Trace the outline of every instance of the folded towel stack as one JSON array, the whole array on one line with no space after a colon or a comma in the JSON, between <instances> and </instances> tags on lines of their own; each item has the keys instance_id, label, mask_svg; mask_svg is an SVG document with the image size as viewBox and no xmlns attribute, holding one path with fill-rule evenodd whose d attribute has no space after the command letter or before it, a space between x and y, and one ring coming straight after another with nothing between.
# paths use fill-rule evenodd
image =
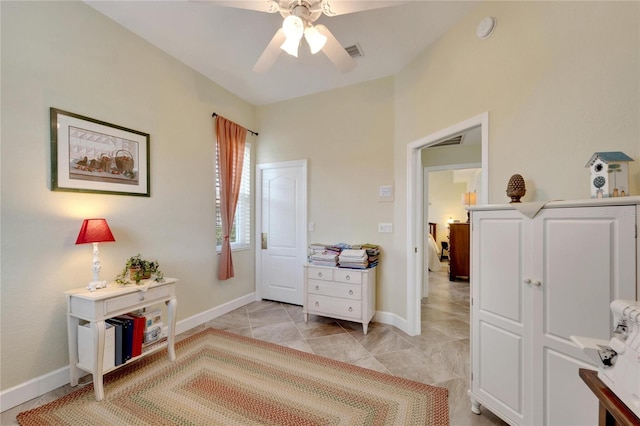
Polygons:
<instances>
[{"instance_id":1,"label":"folded towel stack","mask_svg":"<svg viewBox=\"0 0 640 426\"><path fill-rule=\"evenodd\" d=\"M358 250L348 249L342 251L339 256L338 260L339 264L338 266L343 268L364 269L368 268L368 255L366 250L362 249Z\"/></svg>"},{"instance_id":2,"label":"folded towel stack","mask_svg":"<svg viewBox=\"0 0 640 426\"><path fill-rule=\"evenodd\" d=\"M314 253L309 258L312 264L322 266L329 266L333 267L337 266L338 261L338 257L335 253L327 251L322 252Z\"/></svg>"}]
</instances>

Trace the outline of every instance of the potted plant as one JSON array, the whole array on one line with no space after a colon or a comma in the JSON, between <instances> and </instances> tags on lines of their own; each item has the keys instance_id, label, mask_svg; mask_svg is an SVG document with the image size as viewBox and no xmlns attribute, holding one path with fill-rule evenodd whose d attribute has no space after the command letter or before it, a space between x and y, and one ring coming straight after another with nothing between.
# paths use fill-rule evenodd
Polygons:
<instances>
[{"instance_id":1,"label":"potted plant","mask_svg":"<svg viewBox=\"0 0 640 426\"><path fill-rule=\"evenodd\" d=\"M138 285L142 279L149 279L153 275L155 275L155 281L162 281L163 277L163 273L160 270L158 261L149 261L145 259L139 254L131 257L126 261L125 266L121 274L116 277L116 282L120 284L126 284L133 280Z\"/></svg>"}]
</instances>

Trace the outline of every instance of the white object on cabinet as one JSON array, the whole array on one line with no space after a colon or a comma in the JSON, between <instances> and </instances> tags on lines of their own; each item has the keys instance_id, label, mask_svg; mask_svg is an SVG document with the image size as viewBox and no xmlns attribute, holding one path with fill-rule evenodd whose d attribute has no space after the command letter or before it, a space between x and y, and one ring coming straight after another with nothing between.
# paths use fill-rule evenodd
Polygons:
<instances>
[{"instance_id":1,"label":"white object on cabinet","mask_svg":"<svg viewBox=\"0 0 640 426\"><path fill-rule=\"evenodd\" d=\"M614 299L636 299L637 274L636 267L638 257L636 226L640 196L608 202L559 202L547 204L534 219L530 219L509 206L485 206L472 208L472 253L471 276L472 297L471 390L472 411L478 413L481 404L511 425L544 425L595 424L598 417L598 401L580 379L578 373L579 368L595 369L591 361L570 339L571 335L591 336L607 340L611 337L613 325L609 305Z\"/></svg>"},{"instance_id":2,"label":"white object on cabinet","mask_svg":"<svg viewBox=\"0 0 640 426\"><path fill-rule=\"evenodd\" d=\"M362 323L364 334L367 334L368 324L373 317L375 310L376 267L363 270L305 265L304 296L303 312L305 323L308 319L308 314L312 314Z\"/></svg>"},{"instance_id":3,"label":"white object on cabinet","mask_svg":"<svg viewBox=\"0 0 640 426\"><path fill-rule=\"evenodd\" d=\"M92 332L88 323L83 325L78 325L78 363L86 367L82 368L92 371L96 368L96 358ZM104 351L103 366L102 370L103 374L115 367L115 327L110 324L105 324L105 336Z\"/></svg>"}]
</instances>

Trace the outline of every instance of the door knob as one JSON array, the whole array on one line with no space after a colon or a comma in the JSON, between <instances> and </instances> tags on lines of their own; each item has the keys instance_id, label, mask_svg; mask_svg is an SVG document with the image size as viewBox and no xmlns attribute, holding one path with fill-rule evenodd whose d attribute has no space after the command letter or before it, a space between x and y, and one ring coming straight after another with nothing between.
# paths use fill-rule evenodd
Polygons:
<instances>
[{"instance_id":1,"label":"door knob","mask_svg":"<svg viewBox=\"0 0 640 426\"><path fill-rule=\"evenodd\" d=\"M531 279L527 278L522 281L526 284L531 284L532 280L531 282Z\"/></svg>"}]
</instances>

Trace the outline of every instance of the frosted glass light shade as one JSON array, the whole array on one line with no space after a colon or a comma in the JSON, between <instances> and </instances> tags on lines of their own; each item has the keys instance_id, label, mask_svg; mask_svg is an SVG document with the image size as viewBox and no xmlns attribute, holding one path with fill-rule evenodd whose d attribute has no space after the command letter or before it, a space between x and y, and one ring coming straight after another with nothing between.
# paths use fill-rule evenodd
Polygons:
<instances>
[{"instance_id":1,"label":"frosted glass light shade","mask_svg":"<svg viewBox=\"0 0 640 426\"><path fill-rule=\"evenodd\" d=\"M290 55L295 56L293 57L298 57L298 55L299 39L287 38L283 44L281 45L281 49L283 50Z\"/></svg>"},{"instance_id":2,"label":"frosted glass light shade","mask_svg":"<svg viewBox=\"0 0 640 426\"><path fill-rule=\"evenodd\" d=\"M309 26L304 32L305 39L309 45L312 54L319 52L324 46L328 38L322 34L313 26Z\"/></svg>"},{"instance_id":3,"label":"frosted glass light shade","mask_svg":"<svg viewBox=\"0 0 640 426\"><path fill-rule=\"evenodd\" d=\"M284 43L281 45L281 49L293 56L297 57L299 43L304 33L304 23L301 18L291 15L285 18L283 22L282 28L286 38Z\"/></svg>"}]
</instances>

